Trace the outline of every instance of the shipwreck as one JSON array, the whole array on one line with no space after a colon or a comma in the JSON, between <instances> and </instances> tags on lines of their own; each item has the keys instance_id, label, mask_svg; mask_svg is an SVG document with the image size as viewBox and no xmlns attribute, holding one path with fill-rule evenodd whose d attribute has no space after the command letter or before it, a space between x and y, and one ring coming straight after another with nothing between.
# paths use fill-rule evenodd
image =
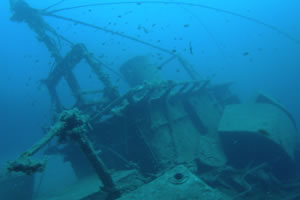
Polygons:
<instances>
[{"instance_id":1,"label":"shipwreck","mask_svg":"<svg viewBox=\"0 0 300 200\"><path fill-rule=\"evenodd\" d=\"M47 77L41 82L47 87L53 107L53 121L43 138L9 164L7 168L9 175L1 180L0 199L46 200L65 199L71 200L144 199L201 199L205 200L268 199L299 200L300 174L296 163L300 161L297 152L297 127L291 114L282 106L266 94L258 94L254 102L242 103L236 95L230 91L231 83L214 84L209 80L200 78L194 68L185 59L174 52L117 32L112 33L169 54L170 58L165 61L159 66L154 66L146 56L141 55L131 58L120 67L120 73L131 89L121 93L104 69L104 64L82 43L74 43L58 33L43 18L49 16L97 29L101 27L58 15L48 10L41 10L33 8L23 0L11 0L12 21L26 23L48 50L55 61L55 65ZM71 165L78 180L74 188L56 196L44 198L34 195L36 189L34 175L44 171L47 161L33 157L39 150L48 155L60 155ZM77 65L83 60L102 84L101 89L83 91L73 72ZM177 60L189 76L189 80L179 82L172 80L165 80L152 69L161 67L172 60ZM74 105L67 110L60 101L56 88L63 78L75 99ZM62 55L55 40L64 41L70 45L69 51ZM76 190L84 185L89 185L86 190ZM92 100L85 96L96 95Z\"/></svg>"}]
</instances>

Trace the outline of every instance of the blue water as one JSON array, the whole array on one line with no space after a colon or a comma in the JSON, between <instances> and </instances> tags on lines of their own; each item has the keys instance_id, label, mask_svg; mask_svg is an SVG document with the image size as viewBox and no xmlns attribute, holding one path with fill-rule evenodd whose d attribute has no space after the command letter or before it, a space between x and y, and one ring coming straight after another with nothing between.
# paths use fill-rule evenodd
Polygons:
<instances>
[{"instance_id":1,"label":"blue water","mask_svg":"<svg viewBox=\"0 0 300 200\"><path fill-rule=\"evenodd\" d=\"M243 18L225 13L201 7L178 5L152 4L137 5L133 4L95 7L85 8L62 12L56 14L80 20L129 35L179 53L189 61L197 70L202 77L211 79L213 83L232 81L235 83L232 89L244 101L250 101L258 91L262 91L276 99L292 113L299 127L300 123L300 79L300 28L299 15L300 2L296 0L278 0L260 1L256 0L234 1L202 0L204 1L183 1L185 2L196 3L240 14L244 16L254 18L277 28L295 38L294 40L280 33L265 26ZM39 139L43 135L41 127L48 125L51 117L50 99L46 89L38 82L46 77L54 61L43 44L37 41L34 33L23 23L16 23L9 20L11 15L7 1L0 1L0 8L0 42L1 46L0 53L0 168L4 166L4 162L8 159L12 159ZM154 55L154 62L161 63L160 56L167 60L168 55L157 50L118 36L49 17L45 17L46 21L60 33L74 42L82 42L98 57L113 69L118 70L119 66L128 59L137 55ZM179 64L174 61L161 70L162 77L167 79L186 80L187 76L182 71L178 72ZM90 79L90 72L83 65L74 71L83 85L93 87L94 81ZM108 1L67 0L53 9L83 4ZM44 8L52 4L54 0L26 0L30 5L37 8ZM64 85L59 88L59 94L63 95L62 100L65 104L72 103L72 98ZM124 81L114 83L122 89L126 89ZM63 43L62 50L66 51L69 47ZM118 79L114 74L110 74L114 82Z\"/></svg>"}]
</instances>

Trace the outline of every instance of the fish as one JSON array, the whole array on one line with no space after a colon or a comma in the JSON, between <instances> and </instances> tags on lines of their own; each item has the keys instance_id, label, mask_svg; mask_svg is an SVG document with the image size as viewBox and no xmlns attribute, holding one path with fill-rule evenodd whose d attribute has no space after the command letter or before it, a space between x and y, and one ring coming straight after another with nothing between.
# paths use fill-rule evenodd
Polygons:
<instances>
[{"instance_id":1,"label":"fish","mask_svg":"<svg viewBox=\"0 0 300 200\"><path fill-rule=\"evenodd\" d=\"M258 132L260 134L264 136L270 136L270 135L267 131L263 129L259 129Z\"/></svg>"},{"instance_id":2,"label":"fish","mask_svg":"<svg viewBox=\"0 0 300 200\"><path fill-rule=\"evenodd\" d=\"M137 28L139 30L143 30L144 32L144 33L148 34L149 33L148 29L140 24L139 24Z\"/></svg>"},{"instance_id":3,"label":"fish","mask_svg":"<svg viewBox=\"0 0 300 200\"><path fill-rule=\"evenodd\" d=\"M191 55L193 55L193 50L191 40L189 43L189 50Z\"/></svg>"},{"instance_id":4,"label":"fish","mask_svg":"<svg viewBox=\"0 0 300 200\"><path fill-rule=\"evenodd\" d=\"M249 52L245 52L244 51L243 56L248 56L249 54Z\"/></svg>"},{"instance_id":5,"label":"fish","mask_svg":"<svg viewBox=\"0 0 300 200\"><path fill-rule=\"evenodd\" d=\"M148 28L147 30L144 26L143 29L144 33L148 34L149 33Z\"/></svg>"}]
</instances>

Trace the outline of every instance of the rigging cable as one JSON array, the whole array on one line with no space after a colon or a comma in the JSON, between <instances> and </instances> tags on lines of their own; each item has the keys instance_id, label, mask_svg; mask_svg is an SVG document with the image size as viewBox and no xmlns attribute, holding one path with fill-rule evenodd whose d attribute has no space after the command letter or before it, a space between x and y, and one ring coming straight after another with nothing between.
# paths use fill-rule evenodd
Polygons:
<instances>
[{"instance_id":1,"label":"rigging cable","mask_svg":"<svg viewBox=\"0 0 300 200\"><path fill-rule=\"evenodd\" d=\"M48 16L63 20L71 22L85 26L95 29L100 30L105 32L110 33L113 35L117 35L124 38L140 43L153 48L161 51L171 55L176 55L176 54L169 50L155 45L145 41L139 39L119 32L108 29L95 25L91 24L78 20L77 20L70 18L53 14L48 13L47 15L45 14L44 16Z\"/></svg>"},{"instance_id":2,"label":"rigging cable","mask_svg":"<svg viewBox=\"0 0 300 200\"><path fill-rule=\"evenodd\" d=\"M42 14L50 16L57 16L53 14L56 13L69 10L70 10L82 8L100 6L122 5L135 4L135 5L152 4L176 5L195 7L199 7L204 9L213 10L217 12L221 12L226 14L244 19L255 23L263 26L276 32L294 42L298 44L299 45L300 44L300 40L294 37L288 33L271 24L268 24L258 19L241 14L223 9L205 5L201 4L184 2L156 1L128 1L126 2L118 2L102 3L98 3L82 5L64 8L52 10L52 11L42 13Z\"/></svg>"},{"instance_id":3,"label":"rigging cable","mask_svg":"<svg viewBox=\"0 0 300 200\"><path fill-rule=\"evenodd\" d=\"M49 6L43 9L42 10L42 11L46 11L52 8L57 6L65 1L66 0L62 0Z\"/></svg>"}]
</instances>

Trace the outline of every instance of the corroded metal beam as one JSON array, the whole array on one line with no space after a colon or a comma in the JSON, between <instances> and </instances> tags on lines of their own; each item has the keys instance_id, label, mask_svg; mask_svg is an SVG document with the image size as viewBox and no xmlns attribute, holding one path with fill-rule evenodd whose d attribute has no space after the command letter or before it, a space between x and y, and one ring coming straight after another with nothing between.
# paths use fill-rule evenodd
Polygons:
<instances>
[{"instance_id":1,"label":"corroded metal beam","mask_svg":"<svg viewBox=\"0 0 300 200\"><path fill-rule=\"evenodd\" d=\"M38 142L25 152L16 160L10 163L9 162L8 171L22 172L27 174L31 174L40 171L44 170L44 163L32 159L32 156L36 153L47 144L56 136L59 138L58 142L63 142L68 139L70 139L75 142L79 144L81 149L87 158L94 169L97 175L103 184L102 190L108 194L107 199L114 199L120 196L120 192L115 185L113 180L111 176L100 157L99 157L90 140L86 135L89 129L88 124L88 116L83 114L77 109L73 109L71 110L67 110L61 113L57 122L53 125L48 133Z\"/></svg>"},{"instance_id":2,"label":"corroded metal beam","mask_svg":"<svg viewBox=\"0 0 300 200\"><path fill-rule=\"evenodd\" d=\"M24 0L10 0L10 6L13 14L11 20L18 22L24 22L37 34L37 39L45 45L54 59L55 59L56 65L45 80L42 81L47 87L56 111L61 113L62 109L62 106L56 92L56 86L63 77L66 81L72 92L72 94L76 99L76 106L81 106L85 103L80 90L80 86L72 70L84 58L98 78L105 86L103 94L108 100L112 100L119 96L117 89L112 84L109 76L103 71L101 63L96 60L83 44L77 44L75 45L67 39L57 33L42 17L43 11L41 10L30 7ZM61 55L57 42L60 38L71 45L71 51L65 56Z\"/></svg>"}]
</instances>

